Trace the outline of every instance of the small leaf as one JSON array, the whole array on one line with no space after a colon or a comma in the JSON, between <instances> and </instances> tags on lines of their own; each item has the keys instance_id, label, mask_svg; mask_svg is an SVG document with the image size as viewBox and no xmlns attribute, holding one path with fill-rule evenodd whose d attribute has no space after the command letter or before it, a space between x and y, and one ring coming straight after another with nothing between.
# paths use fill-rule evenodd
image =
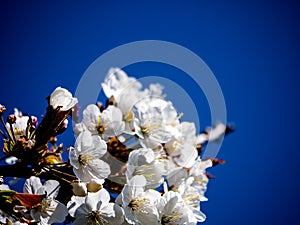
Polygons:
<instances>
[{"instance_id":1,"label":"small leaf","mask_svg":"<svg viewBox=\"0 0 300 225\"><path fill-rule=\"evenodd\" d=\"M36 206L40 203L41 203L45 195L30 194L24 193L14 193L16 194L12 197L15 199L19 201L20 201L21 204L27 208L30 208Z\"/></svg>"}]
</instances>

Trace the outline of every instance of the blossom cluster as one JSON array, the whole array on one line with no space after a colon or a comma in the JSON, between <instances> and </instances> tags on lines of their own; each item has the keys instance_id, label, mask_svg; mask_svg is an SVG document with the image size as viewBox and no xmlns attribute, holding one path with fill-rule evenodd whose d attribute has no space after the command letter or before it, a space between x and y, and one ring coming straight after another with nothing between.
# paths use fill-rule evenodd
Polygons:
<instances>
[{"instance_id":1,"label":"blossom cluster","mask_svg":"<svg viewBox=\"0 0 300 225\"><path fill-rule=\"evenodd\" d=\"M2 116L5 110L4 106L0 105L0 113L5 130L0 132L4 138L4 157L10 168L20 172L15 177L26 177L23 193L15 192L2 182L0 186L0 208L2 213L1 224L49 224L67 222L77 225L82 224L145 224L194 224L205 221L206 217L200 208L202 202L207 200L205 194L210 176L206 169L224 161L216 159L201 159L202 148L207 142L220 140L232 128L224 124L220 123L200 134L196 134L196 128L194 123L182 120L183 114L178 112L163 92L163 87L159 84L152 84L146 89L142 89L142 84L119 68L111 68L101 86L107 98L106 104L99 103L88 105L79 117L78 100L66 89L59 87L55 89L48 99L49 104L46 114L39 125L36 117L24 115L16 109L14 114L9 115L5 124ZM64 149L62 144L57 145L57 136L66 130L70 114L74 122L74 133L76 137L74 146ZM63 162L61 153L69 151L69 161ZM11 176L12 173L0 167L0 175Z\"/></svg>"}]
</instances>

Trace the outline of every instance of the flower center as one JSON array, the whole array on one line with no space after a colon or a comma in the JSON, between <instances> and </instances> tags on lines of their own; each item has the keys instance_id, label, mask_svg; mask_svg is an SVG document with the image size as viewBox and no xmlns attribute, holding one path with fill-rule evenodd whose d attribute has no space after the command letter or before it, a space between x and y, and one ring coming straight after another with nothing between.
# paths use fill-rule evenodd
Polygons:
<instances>
[{"instance_id":1,"label":"flower center","mask_svg":"<svg viewBox=\"0 0 300 225\"><path fill-rule=\"evenodd\" d=\"M101 124L102 119L100 115L98 118L98 120L97 124L96 129L99 135L102 135L104 133L105 129L105 126L102 122Z\"/></svg>"},{"instance_id":2,"label":"flower center","mask_svg":"<svg viewBox=\"0 0 300 225\"><path fill-rule=\"evenodd\" d=\"M141 131L143 134L144 135L149 135L153 130L158 128L161 127L161 124L158 124L150 125L150 121L149 124L145 126L141 127Z\"/></svg>"},{"instance_id":3,"label":"flower center","mask_svg":"<svg viewBox=\"0 0 300 225\"><path fill-rule=\"evenodd\" d=\"M142 208L144 207L139 207L140 204L145 204L149 203L149 200L145 198L141 198L143 199L133 199L129 202L128 207L132 209L132 211L142 211L140 212L145 213L145 212Z\"/></svg>"},{"instance_id":4,"label":"flower center","mask_svg":"<svg viewBox=\"0 0 300 225\"><path fill-rule=\"evenodd\" d=\"M172 222L173 219L176 219L181 218L177 215L163 215L161 219L161 224L164 225L168 225L166 224L171 225L176 225L179 224L174 221Z\"/></svg>"},{"instance_id":5,"label":"flower center","mask_svg":"<svg viewBox=\"0 0 300 225\"><path fill-rule=\"evenodd\" d=\"M187 196L185 199L186 203L188 204L186 205L189 205L193 207L195 207L199 206L200 202L200 197L199 195L195 195L193 196Z\"/></svg>"},{"instance_id":6,"label":"flower center","mask_svg":"<svg viewBox=\"0 0 300 225\"><path fill-rule=\"evenodd\" d=\"M96 128L97 131L99 135L103 134L105 129L105 126L103 125L98 125Z\"/></svg>"},{"instance_id":7,"label":"flower center","mask_svg":"<svg viewBox=\"0 0 300 225\"><path fill-rule=\"evenodd\" d=\"M87 166L88 162L88 158L84 155L81 155L81 153L78 157L78 161L80 165L85 166Z\"/></svg>"},{"instance_id":8,"label":"flower center","mask_svg":"<svg viewBox=\"0 0 300 225\"><path fill-rule=\"evenodd\" d=\"M133 199L135 200L131 200L128 205L128 207L132 209L132 211L134 211L138 208L138 204L137 200Z\"/></svg>"},{"instance_id":9,"label":"flower center","mask_svg":"<svg viewBox=\"0 0 300 225\"><path fill-rule=\"evenodd\" d=\"M126 121L130 123L132 120L133 122L133 116L132 112L129 111L125 116L124 120L125 118L125 122Z\"/></svg>"},{"instance_id":10,"label":"flower center","mask_svg":"<svg viewBox=\"0 0 300 225\"><path fill-rule=\"evenodd\" d=\"M93 212L89 212L89 214L87 216L88 222L93 224L94 225L102 225L110 223L105 219L104 219L99 211L91 211Z\"/></svg>"},{"instance_id":11,"label":"flower center","mask_svg":"<svg viewBox=\"0 0 300 225\"><path fill-rule=\"evenodd\" d=\"M51 199L46 197L46 198L43 199L40 204L40 208L42 212L46 212L48 211L50 206L51 206Z\"/></svg>"}]
</instances>

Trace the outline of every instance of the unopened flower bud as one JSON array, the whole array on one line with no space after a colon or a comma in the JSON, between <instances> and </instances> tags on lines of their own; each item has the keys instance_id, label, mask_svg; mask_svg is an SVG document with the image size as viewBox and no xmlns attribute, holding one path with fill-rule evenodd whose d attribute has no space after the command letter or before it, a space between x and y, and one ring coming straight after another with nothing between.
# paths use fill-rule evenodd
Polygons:
<instances>
[{"instance_id":1,"label":"unopened flower bud","mask_svg":"<svg viewBox=\"0 0 300 225\"><path fill-rule=\"evenodd\" d=\"M12 124L14 124L16 121L16 116L13 114L12 114L8 116L7 119L7 123Z\"/></svg>"},{"instance_id":2,"label":"unopened flower bud","mask_svg":"<svg viewBox=\"0 0 300 225\"><path fill-rule=\"evenodd\" d=\"M38 121L37 117L33 116L30 116L28 121L32 126L37 127L38 123Z\"/></svg>"},{"instance_id":3,"label":"unopened flower bud","mask_svg":"<svg viewBox=\"0 0 300 225\"><path fill-rule=\"evenodd\" d=\"M65 88L57 87L52 93L50 96L49 100L49 104L54 108L52 109L58 109L61 111L67 111L74 107L77 103L78 102L77 98L74 98L70 92L66 89Z\"/></svg>"},{"instance_id":4,"label":"unopened flower bud","mask_svg":"<svg viewBox=\"0 0 300 225\"><path fill-rule=\"evenodd\" d=\"M213 158L212 160L211 158L213 166L215 166L219 164L225 164L225 160L220 159L216 158Z\"/></svg>"},{"instance_id":5,"label":"unopened flower bud","mask_svg":"<svg viewBox=\"0 0 300 225\"><path fill-rule=\"evenodd\" d=\"M103 104L101 102L97 102L96 104L100 110L102 112L103 112L105 108Z\"/></svg>"},{"instance_id":6,"label":"unopened flower bud","mask_svg":"<svg viewBox=\"0 0 300 225\"><path fill-rule=\"evenodd\" d=\"M3 113L6 109L6 107L5 106L0 104L0 115L4 114Z\"/></svg>"}]
</instances>

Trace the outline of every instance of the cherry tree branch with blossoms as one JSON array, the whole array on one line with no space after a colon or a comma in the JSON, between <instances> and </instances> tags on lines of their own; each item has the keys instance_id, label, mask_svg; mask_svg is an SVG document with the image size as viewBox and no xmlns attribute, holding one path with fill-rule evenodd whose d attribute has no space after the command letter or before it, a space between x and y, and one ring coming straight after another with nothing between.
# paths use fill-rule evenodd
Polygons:
<instances>
[{"instance_id":1,"label":"cherry tree branch with blossoms","mask_svg":"<svg viewBox=\"0 0 300 225\"><path fill-rule=\"evenodd\" d=\"M111 68L102 84L103 90L107 98L106 104L89 104L83 111L80 121L78 101L67 89L57 87L48 98L48 105L45 115L39 125L37 117L24 115L16 108L14 114L8 115L5 123L3 118L6 110L5 106L0 105L0 115L3 128L0 132L4 139L3 154L7 165L0 165L0 176L9 177L26 178L22 194L13 190L1 179L0 184L0 224L51 224L56 223L89 224L93 225L100 224L194 224L205 221L206 217L200 210L201 203L207 200L205 193L210 176L205 170L224 161L216 158L206 159L201 158L203 148L209 142L218 141L233 130L229 125L218 123L204 132L196 134L195 123L183 121L183 114L177 112L171 101L166 101L161 84L151 84L149 88L143 89L141 83L118 68ZM57 136L66 131L70 115L74 122L74 132L76 139L74 145L64 149L63 144L58 144ZM61 153L69 151L69 160L63 161Z\"/></svg>"}]
</instances>

